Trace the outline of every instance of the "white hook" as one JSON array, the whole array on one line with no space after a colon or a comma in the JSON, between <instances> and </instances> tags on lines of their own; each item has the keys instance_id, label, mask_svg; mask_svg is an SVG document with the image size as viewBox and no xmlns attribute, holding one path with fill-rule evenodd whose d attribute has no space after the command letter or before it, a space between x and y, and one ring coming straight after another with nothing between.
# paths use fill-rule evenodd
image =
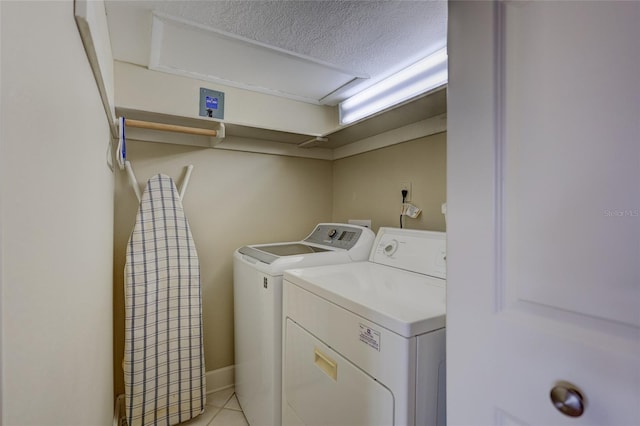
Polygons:
<instances>
[{"instance_id":1,"label":"white hook","mask_svg":"<svg viewBox=\"0 0 640 426\"><path fill-rule=\"evenodd\" d=\"M186 189L189 183L190 178L194 167L193 165L188 165L187 168L184 180L183 181L179 191L179 195L181 202L184 198L184 194L185 196Z\"/></svg>"},{"instance_id":2,"label":"white hook","mask_svg":"<svg viewBox=\"0 0 640 426\"><path fill-rule=\"evenodd\" d=\"M124 166L126 169L128 176L129 182L133 189L138 200L139 201L141 200L141 196L142 196L139 185L136 178L130 163L129 161L124 161Z\"/></svg>"}]
</instances>

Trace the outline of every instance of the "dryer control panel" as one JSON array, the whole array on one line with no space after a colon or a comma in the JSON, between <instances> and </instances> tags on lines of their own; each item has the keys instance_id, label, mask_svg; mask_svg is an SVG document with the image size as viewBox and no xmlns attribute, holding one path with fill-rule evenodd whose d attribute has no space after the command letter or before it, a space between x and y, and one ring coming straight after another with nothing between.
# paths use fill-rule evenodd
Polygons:
<instances>
[{"instance_id":1,"label":"dryer control panel","mask_svg":"<svg viewBox=\"0 0 640 426\"><path fill-rule=\"evenodd\" d=\"M388 228L382 227L379 231L369 259L372 262L377 263L443 279L446 279L446 234L442 232Z\"/></svg>"}]
</instances>

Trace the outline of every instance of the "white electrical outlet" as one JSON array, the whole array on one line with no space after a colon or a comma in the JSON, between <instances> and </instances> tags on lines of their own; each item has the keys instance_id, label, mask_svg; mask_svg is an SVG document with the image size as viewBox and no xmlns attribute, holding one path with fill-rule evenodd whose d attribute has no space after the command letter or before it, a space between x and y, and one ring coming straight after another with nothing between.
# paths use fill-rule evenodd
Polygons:
<instances>
[{"instance_id":1,"label":"white electrical outlet","mask_svg":"<svg viewBox=\"0 0 640 426\"><path fill-rule=\"evenodd\" d=\"M351 219L347 221L349 224L363 226L368 228L371 229L371 220L355 220Z\"/></svg>"},{"instance_id":2,"label":"white electrical outlet","mask_svg":"<svg viewBox=\"0 0 640 426\"><path fill-rule=\"evenodd\" d=\"M406 190L407 191L407 195L405 199L405 202L407 202L411 201L412 197L412 183L410 182L404 182L400 184L400 191Z\"/></svg>"}]
</instances>

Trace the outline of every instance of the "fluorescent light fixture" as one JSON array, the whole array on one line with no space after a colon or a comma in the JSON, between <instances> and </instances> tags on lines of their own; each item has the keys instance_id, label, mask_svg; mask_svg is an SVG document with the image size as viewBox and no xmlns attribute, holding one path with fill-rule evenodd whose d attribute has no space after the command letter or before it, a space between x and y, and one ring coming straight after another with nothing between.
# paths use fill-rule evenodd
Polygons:
<instances>
[{"instance_id":1,"label":"fluorescent light fixture","mask_svg":"<svg viewBox=\"0 0 640 426\"><path fill-rule=\"evenodd\" d=\"M445 47L395 74L367 88L339 104L340 124L348 124L363 118L441 86L447 83L448 79L447 52Z\"/></svg>"}]
</instances>

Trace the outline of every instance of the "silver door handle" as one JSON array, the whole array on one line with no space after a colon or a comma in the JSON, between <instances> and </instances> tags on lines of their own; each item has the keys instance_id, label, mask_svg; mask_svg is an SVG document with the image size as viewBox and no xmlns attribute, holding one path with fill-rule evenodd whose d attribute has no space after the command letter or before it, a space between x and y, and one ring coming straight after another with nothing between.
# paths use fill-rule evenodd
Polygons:
<instances>
[{"instance_id":1,"label":"silver door handle","mask_svg":"<svg viewBox=\"0 0 640 426\"><path fill-rule=\"evenodd\" d=\"M567 416L574 417L579 417L583 414L585 407L585 399L580 391L572 384L565 382L559 382L551 389L550 396L552 402L556 409Z\"/></svg>"}]
</instances>

